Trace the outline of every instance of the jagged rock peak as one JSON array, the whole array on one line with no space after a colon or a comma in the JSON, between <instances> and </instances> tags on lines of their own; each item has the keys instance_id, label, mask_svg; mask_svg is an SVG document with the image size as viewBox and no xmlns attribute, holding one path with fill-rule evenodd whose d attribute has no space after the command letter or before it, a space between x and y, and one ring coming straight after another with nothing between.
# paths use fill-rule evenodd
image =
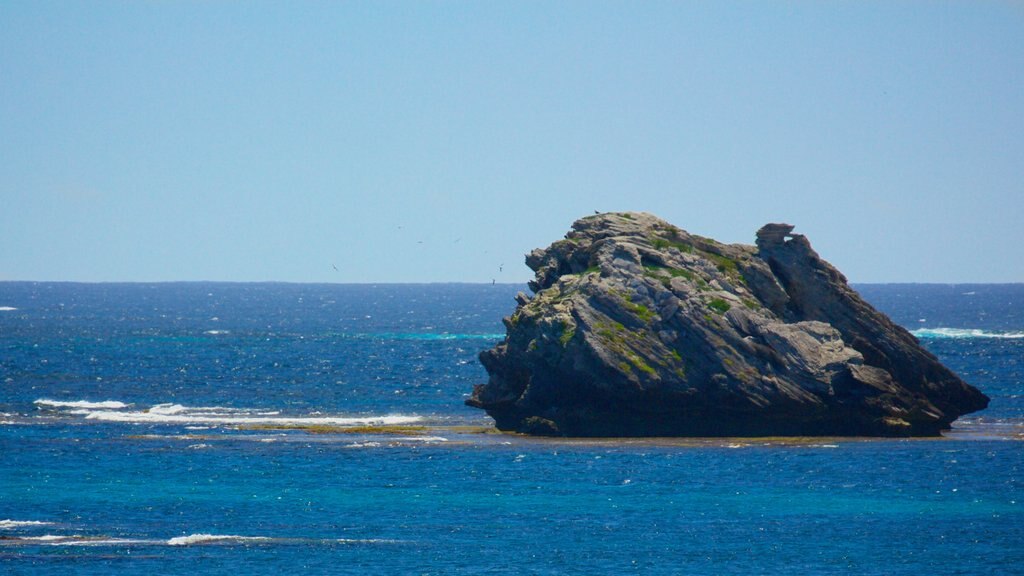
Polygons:
<instances>
[{"instance_id":1,"label":"jagged rock peak","mask_svg":"<svg viewBox=\"0 0 1024 576\"><path fill-rule=\"evenodd\" d=\"M984 408L989 399L945 368L908 333L862 300L839 271L819 257L805 237L788 224L767 224L756 233L757 246L723 244L685 231L650 214L627 212L591 215L575 222L565 238L527 255L526 262L536 275L529 285L535 296L518 295L516 311L504 320L508 332L503 342L479 356L490 377L486 384L476 386L467 404L486 410L500 429L529 433L583 436L867 435L900 436L938 434L960 415Z\"/></svg>"},{"instance_id":2,"label":"jagged rock peak","mask_svg":"<svg viewBox=\"0 0 1024 576\"><path fill-rule=\"evenodd\" d=\"M786 239L791 233L795 226L789 224L773 223L769 223L758 230L756 234L756 243L758 247L768 247L780 245L784 243Z\"/></svg>"}]
</instances>

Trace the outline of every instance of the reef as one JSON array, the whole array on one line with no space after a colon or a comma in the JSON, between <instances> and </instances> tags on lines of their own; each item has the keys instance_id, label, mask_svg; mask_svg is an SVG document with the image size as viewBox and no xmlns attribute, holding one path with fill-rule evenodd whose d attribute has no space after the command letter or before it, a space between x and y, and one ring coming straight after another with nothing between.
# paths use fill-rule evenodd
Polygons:
<instances>
[{"instance_id":1,"label":"reef","mask_svg":"<svg viewBox=\"0 0 1024 576\"><path fill-rule=\"evenodd\" d=\"M945 367L908 332L863 300L837 269L822 259L790 224L767 224L756 233L756 246L722 243L687 232L647 213L599 213L576 221L565 238L527 255L526 263L535 273L530 296L520 292L514 313L503 320L508 333L502 343L478 356L490 376L486 384L476 385L466 404L486 410L500 430L542 435L593 437L663 436L936 436L961 415L986 408L989 398Z\"/></svg>"}]
</instances>

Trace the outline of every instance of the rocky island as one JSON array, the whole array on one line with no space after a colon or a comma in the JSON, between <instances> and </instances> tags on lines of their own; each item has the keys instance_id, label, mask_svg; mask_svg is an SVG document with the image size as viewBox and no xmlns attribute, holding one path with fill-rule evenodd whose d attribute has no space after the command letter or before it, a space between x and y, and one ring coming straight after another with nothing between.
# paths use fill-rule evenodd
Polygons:
<instances>
[{"instance_id":1,"label":"rocky island","mask_svg":"<svg viewBox=\"0 0 1024 576\"><path fill-rule=\"evenodd\" d=\"M577 220L565 238L527 255L526 263L535 273L532 298L520 292L514 314L504 319L507 335L503 342L479 355L490 380L475 387L466 404L486 410L501 430L542 435L598 437L648 436L931 436L941 434L958 416L985 408L989 398L947 369L907 331L863 301L837 269L819 257L805 237L786 224L767 224L757 232L755 246L722 243L686 232L648 213L603 213Z\"/></svg>"}]
</instances>

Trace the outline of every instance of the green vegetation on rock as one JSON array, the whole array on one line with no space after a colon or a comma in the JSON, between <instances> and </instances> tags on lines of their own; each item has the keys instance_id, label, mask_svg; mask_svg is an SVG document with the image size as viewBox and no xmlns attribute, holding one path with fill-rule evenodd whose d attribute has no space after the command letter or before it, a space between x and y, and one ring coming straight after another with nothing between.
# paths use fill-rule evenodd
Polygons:
<instances>
[{"instance_id":1,"label":"green vegetation on rock","mask_svg":"<svg viewBox=\"0 0 1024 576\"><path fill-rule=\"evenodd\" d=\"M695 248L691 245L683 242L671 240L656 236L649 239L653 247L659 250L664 250L671 247L676 249L684 253L693 253Z\"/></svg>"},{"instance_id":2,"label":"green vegetation on rock","mask_svg":"<svg viewBox=\"0 0 1024 576\"><path fill-rule=\"evenodd\" d=\"M731 305L723 299L719 298L716 298L711 300L708 304L709 307L716 311L720 313L724 313L728 311L731 307Z\"/></svg>"},{"instance_id":3,"label":"green vegetation on rock","mask_svg":"<svg viewBox=\"0 0 1024 576\"><path fill-rule=\"evenodd\" d=\"M626 353L630 361L635 367L643 372L653 376L657 374L657 371L645 362L641 357L634 353Z\"/></svg>"},{"instance_id":4,"label":"green vegetation on rock","mask_svg":"<svg viewBox=\"0 0 1024 576\"><path fill-rule=\"evenodd\" d=\"M701 255L714 262L719 271L729 275L739 275L737 262L730 258L709 252L705 252Z\"/></svg>"},{"instance_id":5,"label":"green vegetation on rock","mask_svg":"<svg viewBox=\"0 0 1024 576\"><path fill-rule=\"evenodd\" d=\"M563 348L567 346L570 341L571 341L575 334L575 328L571 326L568 323L564 322L562 324L562 333L559 339L559 341Z\"/></svg>"},{"instance_id":6,"label":"green vegetation on rock","mask_svg":"<svg viewBox=\"0 0 1024 576\"><path fill-rule=\"evenodd\" d=\"M625 308L640 318L643 322L648 323L655 318L655 313L644 305L632 302L632 296L627 293L622 295Z\"/></svg>"}]
</instances>

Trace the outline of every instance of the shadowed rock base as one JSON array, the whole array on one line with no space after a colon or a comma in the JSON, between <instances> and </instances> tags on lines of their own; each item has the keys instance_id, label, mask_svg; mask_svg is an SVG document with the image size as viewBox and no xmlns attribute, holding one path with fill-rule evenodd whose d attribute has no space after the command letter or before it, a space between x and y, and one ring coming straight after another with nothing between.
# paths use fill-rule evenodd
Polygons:
<instances>
[{"instance_id":1,"label":"shadowed rock base","mask_svg":"<svg viewBox=\"0 0 1024 576\"><path fill-rule=\"evenodd\" d=\"M647 213L618 213L591 216L577 221L564 239L529 254L525 262L537 273L530 286L535 296L518 295L516 311L506 319L506 341L479 356L490 377L486 384L476 386L466 404L486 410L499 429L537 435L603 437L643 436L929 436L941 434L960 415L986 408L989 399L939 363L912 335L862 300L839 271L820 258L804 237L785 224L768 224L758 232L756 246L727 245L685 232Z\"/></svg>"}]
</instances>

